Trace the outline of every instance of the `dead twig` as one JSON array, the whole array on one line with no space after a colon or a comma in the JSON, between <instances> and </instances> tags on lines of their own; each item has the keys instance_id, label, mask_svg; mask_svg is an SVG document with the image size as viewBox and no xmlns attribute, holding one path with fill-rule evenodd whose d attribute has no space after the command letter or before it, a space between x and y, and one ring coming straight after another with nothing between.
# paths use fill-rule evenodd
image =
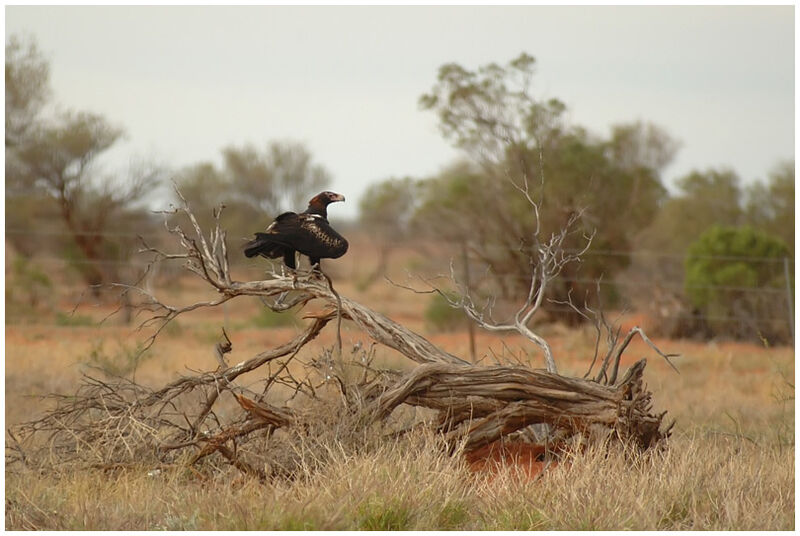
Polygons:
<instances>
[{"instance_id":1,"label":"dead twig","mask_svg":"<svg viewBox=\"0 0 800 536\"><path fill-rule=\"evenodd\" d=\"M194 234L188 234L179 227L167 228L180 244L181 252L166 254L145 244L145 250L161 260L183 260L185 268L209 284L219 297L182 306L167 305L142 287L125 287L143 298L142 309L150 313L137 329L153 329L144 348L148 348L173 319L195 311L215 307L242 296L255 296L274 311L316 300L324 304L323 310L304 315L309 322L297 336L234 365L227 363L234 346L226 330L214 348L214 371L195 371L154 389L124 378L105 378L85 375L77 392L70 396L54 396L56 407L38 419L9 432L10 450L21 462L30 463L34 436L46 438L37 445L50 461L88 461L92 464L132 463L150 457L159 464L174 463L189 448L192 465L217 453L235 469L263 480L269 476L262 461L269 449L248 447L260 437L270 437L275 429L307 439L311 416L288 404L297 397L306 397L305 403L335 403L323 397L333 395L340 410L331 422L346 429L389 421L401 405L435 410L433 422L419 422L442 433L450 446L459 445L471 450L534 425L543 427L553 438L587 437L599 431L647 449L669 437L671 426L662 429L663 414L652 414L652 396L643 384L644 359L636 363L617 381L621 356L636 333L671 365L670 354L663 354L637 326L618 344L619 330L614 331L600 312L599 323L607 329L609 349L593 381L587 379L598 358L599 342L585 379L559 376L550 344L531 328L533 317L541 308L547 287L568 263L578 262L593 238L588 235L584 251L568 253L562 247L570 226L540 242L538 223L528 293L508 323L497 323L491 316L493 300L478 308L468 288L461 287L461 297L450 302L488 331L520 333L543 351L546 370L534 369L504 345L505 364L493 366L472 364L435 346L425 338L377 312L338 293L326 273L288 276L274 272L264 281L239 282L230 276L224 232L218 227L222 207L214 212L215 226L207 238L187 205L169 213L187 215ZM418 365L408 373L372 368L372 347L355 363L345 363L342 350L341 321L348 320L375 342L395 350ZM328 349L306 363L298 355L335 317L337 321L336 360ZM291 362L304 366L307 377L298 379L290 369ZM290 291L296 293L287 303L269 301ZM538 207L524 184L522 191L538 215ZM258 371L257 378L244 385L240 377ZM220 395L229 390L236 405L225 408L232 398ZM428 281L433 292L448 295ZM452 265L449 278L458 285Z\"/></svg>"}]
</instances>

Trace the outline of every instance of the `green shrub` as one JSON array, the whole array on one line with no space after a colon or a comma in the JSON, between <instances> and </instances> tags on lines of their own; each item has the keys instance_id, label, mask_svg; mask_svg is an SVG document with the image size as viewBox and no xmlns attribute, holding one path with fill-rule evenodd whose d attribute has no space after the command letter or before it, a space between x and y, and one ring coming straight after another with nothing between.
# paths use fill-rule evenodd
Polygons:
<instances>
[{"instance_id":1,"label":"green shrub","mask_svg":"<svg viewBox=\"0 0 800 536\"><path fill-rule=\"evenodd\" d=\"M56 313L55 322L58 326L76 327L83 326L90 326L94 324L94 322L92 318L88 316L71 313L65 313L60 311Z\"/></svg>"},{"instance_id":2,"label":"green shrub","mask_svg":"<svg viewBox=\"0 0 800 536\"><path fill-rule=\"evenodd\" d=\"M547 528L547 520L540 511L528 504L520 503L515 502L507 507L495 513L493 517L489 519L485 530L520 531L526 531L543 530ZM584 530L592 530L592 527L580 527Z\"/></svg>"},{"instance_id":3,"label":"green shrub","mask_svg":"<svg viewBox=\"0 0 800 536\"><path fill-rule=\"evenodd\" d=\"M185 331L184 327L175 319L173 319L164 327L163 332L166 336L171 337L178 337L183 335Z\"/></svg>"},{"instance_id":4,"label":"green shrub","mask_svg":"<svg viewBox=\"0 0 800 536\"><path fill-rule=\"evenodd\" d=\"M132 347L129 347L121 343L116 351L106 352L103 341L95 343L89 353L87 364L98 368L109 374L116 376L125 376L133 372L138 365L146 356L149 357L153 354L145 354L143 344L139 343Z\"/></svg>"},{"instance_id":5,"label":"green shrub","mask_svg":"<svg viewBox=\"0 0 800 536\"><path fill-rule=\"evenodd\" d=\"M386 502L377 498L375 498L361 505L358 511L358 528L364 530L408 530L411 523L411 512L409 508L396 501Z\"/></svg>"},{"instance_id":6,"label":"green shrub","mask_svg":"<svg viewBox=\"0 0 800 536\"><path fill-rule=\"evenodd\" d=\"M468 507L465 503L458 501L447 501L442 505L437 517L437 524L435 528L441 530L450 530L462 527L469 521L470 515Z\"/></svg>"},{"instance_id":7,"label":"green shrub","mask_svg":"<svg viewBox=\"0 0 800 536\"><path fill-rule=\"evenodd\" d=\"M276 312L266 307L261 309L259 314L253 318L252 322L255 327L264 328L270 328L291 326L296 324L296 318L292 311L280 312Z\"/></svg>"},{"instance_id":8,"label":"green shrub","mask_svg":"<svg viewBox=\"0 0 800 536\"><path fill-rule=\"evenodd\" d=\"M709 329L715 335L723 334L740 338L759 340L764 338L774 341L786 341L790 336L785 293L786 281L782 259L791 257L788 246L780 239L747 226L737 227L727 227L715 225L703 233L688 249L685 264L685 288L687 296L695 309L706 318Z\"/></svg>"},{"instance_id":9,"label":"green shrub","mask_svg":"<svg viewBox=\"0 0 800 536\"><path fill-rule=\"evenodd\" d=\"M18 318L35 316L39 313L52 308L53 298L53 284L47 274L36 266L28 259L19 255L13 260L9 276L6 282L6 322Z\"/></svg>"},{"instance_id":10,"label":"green shrub","mask_svg":"<svg viewBox=\"0 0 800 536\"><path fill-rule=\"evenodd\" d=\"M464 313L459 309L453 307L449 304L448 299L436 292L432 297L424 313L424 316L427 326L434 331L453 331L461 328L465 326L467 320ZM454 298L454 296L449 297Z\"/></svg>"}]
</instances>

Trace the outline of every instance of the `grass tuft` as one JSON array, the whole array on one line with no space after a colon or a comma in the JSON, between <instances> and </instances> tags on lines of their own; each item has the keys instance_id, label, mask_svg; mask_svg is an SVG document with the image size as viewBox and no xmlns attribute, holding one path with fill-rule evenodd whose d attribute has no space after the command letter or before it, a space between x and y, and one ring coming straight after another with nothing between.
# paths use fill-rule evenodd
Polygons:
<instances>
[{"instance_id":1,"label":"grass tuft","mask_svg":"<svg viewBox=\"0 0 800 536\"><path fill-rule=\"evenodd\" d=\"M424 317L427 328L434 332L442 332L458 330L466 326L467 320L463 311L451 306L447 298L435 292L431 297L427 307L424 312ZM451 297L455 300L455 295Z\"/></svg>"},{"instance_id":2,"label":"grass tuft","mask_svg":"<svg viewBox=\"0 0 800 536\"><path fill-rule=\"evenodd\" d=\"M75 327L86 326L90 326L94 325L94 320L88 316L76 314L68 314L60 311L56 313L55 320L55 324L58 326Z\"/></svg>"},{"instance_id":3,"label":"grass tuft","mask_svg":"<svg viewBox=\"0 0 800 536\"><path fill-rule=\"evenodd\" d=\"M292 312L276 312L265 307L260 310L259 314L253 317L252 322L252 326L259 328L272 328L289 326L293 326L297 324L297 320Z\"/></svg>"},{"instance_id":4,"label":"grass tuft","mask_svg":"<svg viewBox=\"0 0 800 536\"><path fill-rule=\"evenodd\" d=\"M411 510L397 501L391 500L387 502L380 498L372 498L358 508L357 513L357 524L359 529L366 530L410 530L411 520Z\"/></svg>"},{"instance_id":5,"label":"grass tuft","mask_svg":"<svg viewBox=\"0 0 800 536\"><path fill-rule=\"evenodd\" d=\"M434 449L431 437L355 449L341 442L328 444L324 463L316 466L307 459L293 479L264 484L239 477L235 469L204 467L201 479L193 472L171 470L151 478L147 467L121 472L113 476L98 471L44 474L16 469L7 472L6 526L11 529L94 530L454 530L792 530L794 526L794 451L737 439L681 436L663 454L632 457L630 453L597 449L571 456L536 480L526 479L511 468L489 476L471 474L465 464Z\"/></svg>"},{"instance_id":6,"label":"grass tuft","mask_svg":"<svg viewBox=\"0 0 800 536\"><path fill-rule=\"evenodd\" d=\"M139 343L131 347L118 342L118 347L116 351L107 351L103 341L94 343L90 351L86 362L90 365L98 368L111 375L122 377L131 373L139 364L143 360L153 356L152 348L145 352L143 344Z\"/></svg>"},{"instance_id":7,"label":"grass tuft","mask_svg":"<svg viewBox=\"0 0 800 536\"><path fill-rule=\"evenodd\" d=\"M13 530L345 530L402 528L406 530L794 530L795 493L794 420L794 350L723 342L663 341L658 346L680 354L678 376L660 359L649 359L646 380L654 393L655 411L667 410L678 423L666 450L645 455L597 449L571 454L533 481L511 465L491 474L472 473L462 458L445 456L435 436L407 434L399 439L387 439L388 430L343 412L337 385L314 387L329 396L325 404L304 406L299 397L293 403L299 414L313 416L295 430L281 430L235 444L237 454L271 475L265 483L245 476L214 454L187 468L188 457L167 464L154 453L132 456L139 465L122 470L111 468L77 470L67 462L45 472L17 461L6 464L6 528ZM81 368L76 362L87 360L128 370L130 350L91 342L119 340L129 334L130 328L107 323L78 329L54 329L41 323L16 321L6 327L6 420L16 424L36 416L45 406L29 395L52 393L73 395ZM225 322L234 344L231 364L246 359L294 331L263 333L248 328L261 305L236 302L225 312L183 317L158 341L158 358L138 363L137 378L149 385L162 385L189 370L212 370L217 366L213 351ZM563 374L582 376L594 352L593 334L553 328L548 334ZM396 297L374 285L367 303L386 303L386 313L422 325L427 296ZM494 356L529 346L514 338L478 333L478 345L488 365ZM437 334L433 342L460 356L467 352L465 332ZM265 327L294 322L292 314L259 320ZM89 326L89 317L61 315L63 324ZM401 369L407 362L388 353L380 365ZM633 341L631 355L651 355L645 344ZM358 339L345 323L342 334L346 347ZM411 407L397 409L398 422L417 413ZM332 345L335 337L330 329L315 344ZM137 447L128 435L120 435L119 448ZM231 398L221 410L242 412ZM318 356L317 348L296 358L303 361ZM76 313L98 314L85 306ZM182 292L194 296L189 285ZM339 292L350 294L345 283Z\"/></svg>"}]
</instances>

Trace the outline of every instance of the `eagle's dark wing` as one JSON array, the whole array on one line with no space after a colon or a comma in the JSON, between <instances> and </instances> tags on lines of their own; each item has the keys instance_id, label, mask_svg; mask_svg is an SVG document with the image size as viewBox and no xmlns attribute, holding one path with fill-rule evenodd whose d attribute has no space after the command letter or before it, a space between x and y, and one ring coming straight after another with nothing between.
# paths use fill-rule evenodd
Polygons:
<instances>
[{"instance_id":1,"label":"eagle's dark wing","mask_svg":"<svg viewBox=\"0 0 800 536\"><path fill-rule=\"evenodd\" d=\"M276 258L282 256L287 260L290 252L293 258L294 250L308 256L314 265L321 258L337 258L343 255L348 249L348 242L330 226L326 219L318 215L288 212L278 216L274 222L262 233L256 233L256 238L245 246L245 255L249 257L260 255L270 258Z\"/></svg>"},{"instance_id":2,"label":"eagle's dark wing","mask_svg":"<svg viewBox=\"0 0 800 536\"><path fill-rule=\"evenodd\" d=\"M326 219L320 216L311 214L300 214L300 228L297 234L298 239L296 247L297 251L310 257L313 265L321 258L338 258L345 254L348 248L348 242L332 228Z\"/></svg>"},{"instance_id":3,"label":"eagle's dark wing","mask_svg":"<svg viewBox=\"0 0 800 536\"><path fill-rule=\"evenodd\" d=\"M244 254L248 257L253 257L259 255L268 258L277 258L283 256L287 261L287 266L294 267L294 248L290 243L293 233L293 229L299 228L299 215L293 212L287 212L278 216L274 222L263 232L255 233L256 238L244 245Z\"/></svg>"}]
</instances>

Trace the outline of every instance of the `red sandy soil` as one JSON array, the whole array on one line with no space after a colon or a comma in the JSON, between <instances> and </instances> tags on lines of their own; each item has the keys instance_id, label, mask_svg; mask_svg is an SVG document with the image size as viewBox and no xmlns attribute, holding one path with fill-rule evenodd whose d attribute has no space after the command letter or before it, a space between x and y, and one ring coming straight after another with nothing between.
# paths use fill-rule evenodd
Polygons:
<instances>
[{"instance_id":1,"label":"red sandy soil","mask_svg":"<svg viewBox=\"0 0 800 536\"><path fill-rule=\"evenodd\" d=\"M545 471L557 465L555 460L547 459L545 447L516 441L496 441L490 444L465 454L465 458L471 471L475 473L487 473L493 476L512 467L511 473L517 476L531 479L535 479Z\"/></svg>"}]
</instances>

